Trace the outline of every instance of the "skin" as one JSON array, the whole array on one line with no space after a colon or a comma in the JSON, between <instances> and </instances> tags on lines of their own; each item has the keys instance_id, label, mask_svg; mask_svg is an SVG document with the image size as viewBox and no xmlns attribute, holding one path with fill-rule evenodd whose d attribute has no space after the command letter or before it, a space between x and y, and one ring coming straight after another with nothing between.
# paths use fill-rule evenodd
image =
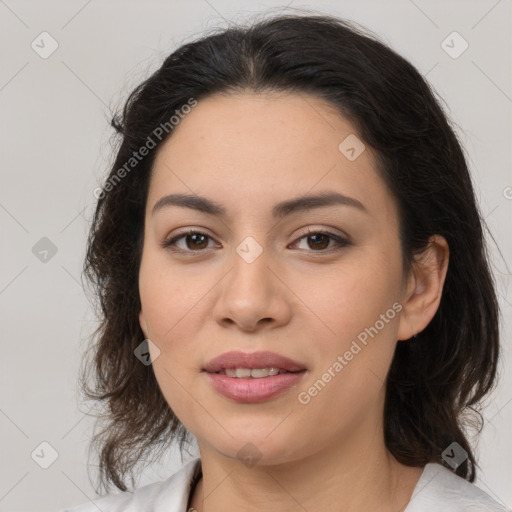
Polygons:
<instances>
[{"instance_id":1,"label":"skin","mask_svg":"<svg viewBox=\"0 0 512 512\"><path fill-rule=\"evenodd\" d=\"M442 236L432 237L431 245L406 276L402 270L396 201L376 171L374 158L368 146L355 161L349 161L337 148L349 134L358 134L350 122L320 98L294 93L216 95L200 101L180 123L156 155L146 209L144 245L139 278L141 304L140 323L143 332L160 350L158 357L153 349L155 377L171 409L198 440L204 476L191 494L189 505L198 511L281 510L334 511L380 510L397 512L405 508L423 469L403 466L385 448L383 433L384 382L398 340L407 340L428 325L439 305L448 263L449 247ZM261 404L240 404L215 392L201 368L219 354L233 350L278 352L303 364L307 370L299 385ZM396 301L403 307L324 388L305 405L298 401L298 393L311 387L364 330L374 324ZM323 191L335 191L359 200L367 210L339 205L294 212L283 219L273 219L271 209L277 202ZM185 207L170 206L152 214L155 203L170 192L206 196L224 206L229 216L221 218ZM197 241L184 237L176 244L190 255L163 248L161 243L191 227L211 237ZM235 250L250 235L264 250L256 260L248 264ZM257 448L259 460L250 467L237 457L237 452L248 443ZM311 239L306 230L331 232L351 242L338 248L334 238Z\"/></svg>"}]
</instances>

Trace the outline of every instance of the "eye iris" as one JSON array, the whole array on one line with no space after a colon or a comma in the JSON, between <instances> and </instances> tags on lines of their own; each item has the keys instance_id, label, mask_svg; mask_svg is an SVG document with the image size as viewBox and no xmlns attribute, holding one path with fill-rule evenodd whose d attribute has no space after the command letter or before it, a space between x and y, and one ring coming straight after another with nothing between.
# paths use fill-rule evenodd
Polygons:
<instances>
[{"instance_id":1,"label":"eye iris","mask_svg":"<svg viewBox=\"0 0 512 512\"><path fill-rule=\"evenodd\" d=\"M329 242L329 238L325 235L321 234L312 234L314 235L309 235L308 238L310 240L314 239L318 241L319 237L324 239L323 240L323 244L321 240L319 244L315 242L314 243L312 247L311 244L309 244L311 248L315 248L324 249L328 246Z\"/></svg>"},{"instance_id":2,"label":"eye iris","mask_svg":"<svg viewBox=\"0 0 512 512\"><path fill-rule=\"evenodd\" d=\"M201 249L206 247L207 245L207 236L199 234L190 234L186 237L187 241L187 245L190 249L191 248L188 243L189 240L192 239L194 240L192 249L194 250L197 249ZM202 238L203 239L202 243L206 245L203 246L200 241L198 245L196 242L198 238Z\"/></svg>"}]
</instances>

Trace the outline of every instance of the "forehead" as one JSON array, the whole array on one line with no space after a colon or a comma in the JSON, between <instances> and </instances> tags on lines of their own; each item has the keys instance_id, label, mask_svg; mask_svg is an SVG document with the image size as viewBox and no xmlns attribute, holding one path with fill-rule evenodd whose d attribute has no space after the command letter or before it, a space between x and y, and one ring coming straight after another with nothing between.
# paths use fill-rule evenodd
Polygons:
<instances>
[{"instance_id":1,"label":"forehead","mask_svg":"<svg viewBox=\"0 0 512 512\"><path fill-rule=\"evenodd\" d=\"M367 145L355 160L347 158L345 140L359 152L362 144L353 125L332 106L316 96L294 93L239 93L231 95L215 95L199 101L180 121L164 144L160 147L154 163L148 200L148 209L163 195L176 192L193 193L224 199L223 203L235 210L251 204L266 207L285 198L320 190L331 189L358 199L370 209L377 209L379 215L391 214L394 208L389 191L377 172L372 151Z\"/></svg>"},{"instance_id":2,"label":"forehead","mask_svg":"<svg viewBox=\"0 0 512 512\"><path fill-rule=\"evenodd\" d=\"M179 157L193 144L196 150L189 158L200 160L214 153L220 159L247 160L248 165L250 157L258 157L258 161L267 162L274 159L300 160L302 154L317 157L338 153L338 139L344 135L355 132L353 126L339 114L330 104L316 97L302 94L266 92L258 93L217 94L201 100L178 124L160 152L165 153L167 149L172 151L175 157Z\"/></svg>"}]
</instances>

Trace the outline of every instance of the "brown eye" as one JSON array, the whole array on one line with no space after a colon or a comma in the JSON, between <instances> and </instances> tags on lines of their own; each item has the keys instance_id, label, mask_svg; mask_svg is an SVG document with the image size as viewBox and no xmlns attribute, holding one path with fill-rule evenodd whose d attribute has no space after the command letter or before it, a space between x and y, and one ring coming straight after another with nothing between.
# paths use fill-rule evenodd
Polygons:
<instances>
[{"instance_id":1,"label":"brown eye","mask_svg":"<svg viewBox=\"0 0 512 512\"><path fill-rule=\"evenodd\" d=\"M206 249L213 248L208 246L209 241L213 240L210 236L203 232L190 230L190 231L180 234L162 243L162 247L167 248L174 252L186 254L192 254L202 252L206 252ZM329 253L350 245L350 242L331 232L317 231L309 231L307 234L299 238L295 244L300 243L303 239L307 241L305 250L310 252L325 253ZM334 242L333 247L331 242Z\"/></svg>"},{"instance_id":2,"label":"brown eye","mask_svg":"<svg viewBox=\"0 0 512 512\"><path fill-rule=\"evenodd\" d=\"M313 249L321 249L319 250L326 249L329 245L329 241L330 241L328 236L324 234L318 233L319 234L314 234L306 236L307 240L312 242L313 243L308 243L309 247Z\"/></svg>"},{"instance_id":3,"label":"brown eye","mask_svg":"<svg viewBox=\"0 0 512 512\"><path fill-rule=\"evenodd\" d=\"M311 230L305 235L299 238L296 244L299 245L302 240L307 240L305 250L311 252L327 253L338 250L346 246L351 245L349 241L331 232L317 231L313 231ZM334 241L334 246L330 246L331 241ZM299 249L303 249L300 246Z\"/></svg>"},{"instance_id":4,"label":"brown eye","mask_svg":"<svg viewBox=\"0 0 512 512\"><path fill-rule=\"evenodd\" d=\"M175 252L190 253L203 251L203 250L208 248L208 243L211 238L209 235L198 231L188 231L163 242L162 245L165 248L169 248Z\"/></svg>"},{"instance_id":5,"label":"brown eye","mask_svg":"<svg viewBox=\"0 0 512 512\"><path fill-rule=\"evenodd\" d=\"M189 234L185 235L185 242L188 248L192 250L203 249L207 247L208 243L207 241L208 237L205 235L198 233L193 234ZM190 246L187 242L191 241ZM205 243L206 240L206 245Z\"/></svg>"}]
</instances>

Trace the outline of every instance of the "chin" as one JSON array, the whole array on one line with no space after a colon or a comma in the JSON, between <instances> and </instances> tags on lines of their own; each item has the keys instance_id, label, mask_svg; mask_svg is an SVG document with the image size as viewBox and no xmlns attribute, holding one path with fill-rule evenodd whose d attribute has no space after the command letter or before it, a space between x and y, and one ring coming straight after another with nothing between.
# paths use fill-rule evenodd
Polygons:
<instances>
[{"instance_id":1,"label":"chin","mask_svg":"<svg viewBox=\"0 0 512 512\"><path fill-rule=\"evenodd\" d=\"M206 444L224 457L239 460L248 467L259 466L273 466L291 462L300 458L301 447L291 432L284 429L278 435L277 430L272 431L276 426L276 421L269 429L266 421L265 428L232 428L225 426L233 437L228 434L223 435L221 439L203 438L202 444Z\"/></svg>"}]
</instances>

